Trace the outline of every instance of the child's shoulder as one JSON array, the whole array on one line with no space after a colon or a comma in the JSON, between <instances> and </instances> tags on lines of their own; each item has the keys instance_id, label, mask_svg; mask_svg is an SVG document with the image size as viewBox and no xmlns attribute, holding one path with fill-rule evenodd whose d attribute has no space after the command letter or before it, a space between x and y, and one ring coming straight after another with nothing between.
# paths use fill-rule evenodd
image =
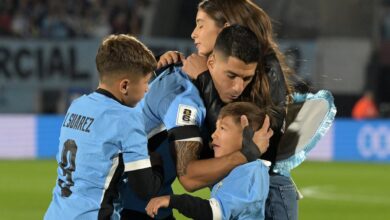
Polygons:
<instances>
[{"instance_id":1,"label":"child's shoulder","mask_svg":"<svg viewBox=\"0 0 390 220\"><path fill-rule=\"evenodd\" d=\"M263 171L266 172L268 172L270 164L270 162L268 161L261 160L258 160L251 162L238 166L231 171L229 175L232 178L242 178L243 175L248 176L256 175L257 174Z\"/></svg>"}]
</instances>

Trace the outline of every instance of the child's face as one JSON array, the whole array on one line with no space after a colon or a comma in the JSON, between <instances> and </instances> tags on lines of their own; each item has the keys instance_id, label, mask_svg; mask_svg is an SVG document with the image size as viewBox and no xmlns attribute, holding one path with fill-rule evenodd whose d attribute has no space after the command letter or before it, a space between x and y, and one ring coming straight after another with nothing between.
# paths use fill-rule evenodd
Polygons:
<instances>
[{"instance_id":1,"label":"child's face","mask_svg":"<svg viewBox=\"0 0 390 220\"><path fill-rule=\"evenodd\" d=\"M226 116L226 117L218 119L215 132L212 135L212 140L213 138L212 144L214 151L214 156L217 158L231 153L241 149L242 143L242 128L240 124L236 124L231 116Z\"/></svg>"}]
</instances>

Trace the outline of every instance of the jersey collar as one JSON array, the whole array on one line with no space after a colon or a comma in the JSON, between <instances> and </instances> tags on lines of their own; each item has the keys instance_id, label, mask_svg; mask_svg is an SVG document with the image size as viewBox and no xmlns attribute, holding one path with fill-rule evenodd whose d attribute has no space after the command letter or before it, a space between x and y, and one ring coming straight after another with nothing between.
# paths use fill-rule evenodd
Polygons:
<instances>
[{"instance_id":1,"label":"jersey collar","mask_svg":"<svg viewBox=\"0 0 390 220\"><path fill-rule=\"evenodd\" d=\"M123 105L125 104L118 99L110 92L104 89L100 88L99 88L95 90L95 92L99 93L113 99Z\"/></svg>"}]
</instances>

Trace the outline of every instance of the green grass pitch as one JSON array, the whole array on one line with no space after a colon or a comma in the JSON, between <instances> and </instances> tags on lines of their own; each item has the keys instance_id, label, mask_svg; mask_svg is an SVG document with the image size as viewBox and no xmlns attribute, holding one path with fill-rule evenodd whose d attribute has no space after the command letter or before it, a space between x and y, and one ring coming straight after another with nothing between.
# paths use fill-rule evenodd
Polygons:
<instances>
[{"instance_id":1,"label":"green grass pitch","mask_svg":"<svg viewBox=\"0 0 390 220\"><path fill-rule=\"evenodd\" d=\"M294 179L305 198L299 201L299 220L346 219L364 219L377 220L390 219L390 164L337 163L313 162L306 162L293 172ZM51 198L51 192L56 180L56 164L54 160L0 160L0 218L16 220L23 219L42 219ZM201 190L194 194L207 199L209 195L208 190ZM174 187L177 193L184 192L177 182ZM178 219L187 219L175 213Z\"/></svg>"}]
</instances>

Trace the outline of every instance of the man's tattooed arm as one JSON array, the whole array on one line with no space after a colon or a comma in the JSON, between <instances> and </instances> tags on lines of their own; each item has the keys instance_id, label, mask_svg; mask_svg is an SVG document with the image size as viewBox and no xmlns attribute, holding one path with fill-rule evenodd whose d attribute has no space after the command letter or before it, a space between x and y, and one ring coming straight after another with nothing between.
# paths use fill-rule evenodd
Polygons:
<instances>
[{"instance_id":1,"label":"man's tattooed arm","mask_svg":"<svg viewBox=\"0 0 390 220\"><path fill-rule=\"evenodd\" d=\"M186 191L192 192L201 188L207 187L212 185L217 182L228 174L231 170L237 166L246 162L246 158L238 151L222 157L218 158L207 159L199 160L199 156L202 146L201 142L193 141L174 141L174 147L176 158L176 164L177 176L180 182Z\"/></svg>"},{"instance_id":2,"label":"man's tattooed arm","mask_svg":"<svg viewBox=\"0 0 390 220\"><path fill-rule=\"evenodd\" d=\"M176 164L177 176L179 177L183 176L187 174L187 168L188 164L192 161L198 160L199 159L199 155L202 145L200 142L194 141L175 141L176 160Z\"/></svg>"}]
</instances>

